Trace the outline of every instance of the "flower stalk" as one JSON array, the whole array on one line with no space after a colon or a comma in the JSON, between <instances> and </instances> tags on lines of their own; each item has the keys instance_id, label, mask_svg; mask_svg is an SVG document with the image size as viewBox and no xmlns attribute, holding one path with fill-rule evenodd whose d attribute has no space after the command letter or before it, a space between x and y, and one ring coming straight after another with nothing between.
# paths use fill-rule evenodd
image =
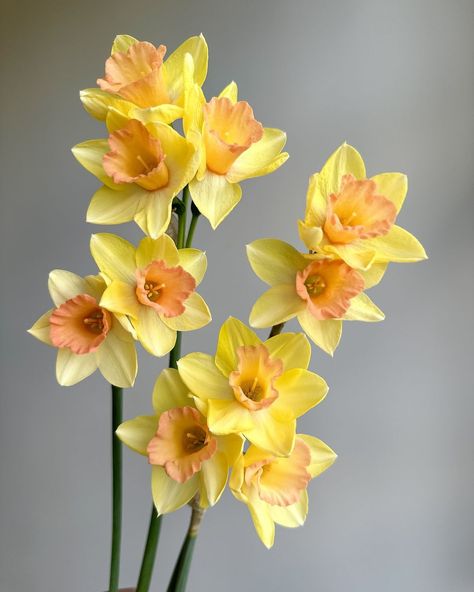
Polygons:
<instances>
[{"instance_id":1,"label":"flower stalk","mask_svg":"<svg viewBox=\"0 0 474 592\"><path fill-rule=\"evenodd\" d=\"M123 393L122 388L111 385L112 393L112 530L111 555L109 581L109 592L117 592L119 584L120 560L122 515L122 445L115 432L118 427L122 422L123 398Z\"/></svg>"}]
</instances>

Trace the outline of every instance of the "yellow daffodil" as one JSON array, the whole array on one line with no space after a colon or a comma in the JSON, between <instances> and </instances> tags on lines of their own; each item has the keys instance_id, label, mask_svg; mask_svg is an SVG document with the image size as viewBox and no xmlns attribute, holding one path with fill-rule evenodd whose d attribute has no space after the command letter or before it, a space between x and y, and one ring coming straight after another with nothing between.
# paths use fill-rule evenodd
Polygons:
<instances>
[{"instance_id":1,"label":"yellow daffodil","mask_svg":"<svg viewBox=\"0 0 474 592\"><path fill-rule=\"evenodd\" d=\"M384 314L363 291L379 282L386 268L386 264L374 264L369 271L357 271L341 260L333 259L319 255L303 254L285 242L274 239L259 239L247 245L247 255L252 268L258 277L272 287L258 298L252 309L249 322L253 327L260 328L270 327L296 317L304 331L321 348L332 355L340 340L343 320L380 321L384 319Z\"/></svg>"},{"instance_id":2,"label":"yellow daffodil","mask_svg":"<svg viewBox=\"0 0 474 592\"><path fill-rule=\"evenodd\" d=\"M235 318L229 318L221 327L215 356L198 353L192 353L178 360L178 369L184 382L197 398L197 407L207 414L207 422L212 433L221 434L241 433L252 443L278 456L288 455L293 448L295 435L296 419L321 401L327 393L327 385L321 377L307 370L312 349L304 335L291 333L281 334L262 342L255 333Z\"/></svg>"},{"instance_id":3,"label":"yellow daffodil","mask_svg":"<svg viewBox=\"0 0 474 592\"><path fill-rule=\"evenodd\" d=\"M108 120L110 133L108 139L90 140L77 145L72 149L74 157L104 184L93 196L87 212L87 222L99 224L117 224L134 220L147 235L156 238L164 233L170 222L173 199L193 177L197 168L199 155L193 145L170 127L161 123L150 123L146 125L135 119L128 120L116 113Z\"/></svg>"},{"instance_id":4,"label":"yellow daffodil","mask_svg":"<svg viewBox=\"0 0 474 592\"><path fill-rule=\"evenodd\" d=\"M165 60L166 49L164 45L155 46L148 42L140 41L128 35L118 35L113 44L110 57L106 60L104 77L97 80L99 89L92 88L81 91L81 100L86 110L94 117L100 120L106 120L110 112L119 112L129 118L138 119L144 123L161 121L168 124L183 115L184 84L183 61L186 54L190 55L195 66L193 72L193 83L201 86L206 78L208 63L208 47L202 35L189 38Z\"/></svg>"},{"instance_id":5,"label":"yellow daffodil","mask_svg":"<svg viewBox=\"0 0 474 592\"><path fill-rule=\"evenodd\" d=\"M93 235L91 239L91 252L99 268L106 278L108 285L101 299L100 305L115 313L128 316L123 325L135 334L147 351L156 356L163 356L175 346L177 331L188 331L198 329L209 323L211 319L209 309L200 295L195 291L206 271L207 261L204 253L196 249L188 248L178 250L170 236L164 235L157 239L145 238L141 241L137 249L129 242L115 235L106 233Z\"/></svg>"},{"instance_id":6,"label":"yellow daffodil","mask_svg":"<svg viewBox=\"0 0 474 592\"><path fill-rule=\"evenodd\" d=\"M422 246L416 238L408 232L394 223L403 204L407 190L407 177L399 173L385 173L376 175L370 179L366 178L365 166L361 156L351 145L343 144L328 160L320 172L313 175L310 179L307 196L305 219L299 222L300 236L309 250L340 258L353 268L367 270L373 263L402 262L415 262L426 258L426 254Z\"/></svg>"},{"instance_id":7,"label":"yellow daffodil","mask_svg":"<svg viewBox=\"0 0 474 592\"><path fill-rule=\"evenodd\" d=\"M118 427L117 436L131 449L147 457L152 468L152 493L155 505L159 514L171 513L189 502L195 495L199 494L199 502L202 507L212 506L218 501L225 487L229 471L242 451L243 440L239 435L217 436L210 432L204 415L197 409L192 396L175 369L165 369L157 379L153 393L153 405L155 416L141 416L123 423Z\"/></svg>"},{"instance_id":8,"label":"yellow daffodil","mask_svg":"<svg viewBox=\"0 0 474 592\"><path fill-rule=\"evenodd\" d=\"M252 445L244 454L239 457L234 467L229 484L235 497L247 505L259 537L267 548L273 547L275 532L275 523L287 527L297 527L304 524L308 510L308 501L307 486L310 481L332 465L336 458L336 454L320 440L309 435L297 434L294 447L290 455L286 458L276 457Z\"/></svg>"},{"instance_id":9,"label":"yellow daffodil","mask_svg":"<svg viewBox=\"0 0 474 592\"><path fill-rule=\"evenodd\" d=\"M186 86L183 124L187 137L195 143L200 155L200 165L195 178L191 182L189 187L194 202L202 214L209 219L211 226L215 229L240 201L242 193L239 183L245 179L269 174L281 166L288 159L288 154L281 152L286 142L286 134L279 129L264 128L260 122L255 119L252 108L247 102L237 100L237 85L233 81L216 97L207 102L199 85L191 84ZM186 67L192 71L192 64L189 58ZM187 76L191 81L193 76Z\"/></svg>"},{"instance_id":10,"label":"yellow daffodil","mask_svg":"<svg viewBox=\"0 0 474 592\"><path fill-rule=\"evenodd\" d=\"M59 383L64 386L74 385L90 375L98 368L108 382L119 387L129 387L133 385L137 372L137 356L133 340L130 334L124 330L116 316L99 302L106 287L105 281L99 276L87 276L83 278L73 273L63 270L53 270L49 276L48 288L55 307L47 312L29 329L29 333L48 345L58 348L56 367L56 376Z\"/></svg>"}]
</instances>

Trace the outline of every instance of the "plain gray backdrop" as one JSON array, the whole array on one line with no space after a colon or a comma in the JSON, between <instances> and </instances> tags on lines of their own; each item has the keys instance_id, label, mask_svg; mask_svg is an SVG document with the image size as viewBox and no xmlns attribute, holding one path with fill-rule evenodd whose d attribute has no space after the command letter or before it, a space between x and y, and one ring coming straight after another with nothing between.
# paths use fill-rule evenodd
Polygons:
<instances>
[{"instance_id":1,"label":"plain gray backdrop","mask_svg":"<svg viewBox=\"0 0 474 592\"><path fill-rule=\"evenodd\" d=\"M103 126L84 113L77 92L96 83L116 33L127 33L174 49L189 36L203 32L210 46L209 76L204 89L210 98L233 78L263 124L287 130L290 160L273 175L243 183L243 202L214 233L202 219L194 242L208 253L209 269L201 290L213 312L213 324L184 338L183 351L213 352L219 325L231 314L246 321L252 304L265 287L248 267L243 245L259 237L277 237L301 247L295 222L303 214L307 179L344 139L359 148L370 174L395 170L409 174L409 194L398 222L420 238L431 259L417 265L392 265L372 296L388 317L380 324L346 323L342 342L333 360L315 347L311 365L331 386L327 399L300 422L299 430L319 436L339 453L338 462L310 486L310 512L305 527L294 530L278 529L275 548L268 552L258 540L246 508L228 494L205 518L196 548L189 592L249 591L386 592L467 592L474 589L473 544L473 273L473 150L472 1L224 0L167 1L85 0L77 2L7 0L2 11L2 269L2 388L0 419L0 592L102 592L107 586L110 527L110 389L98 373L73 388L60 388L54 378L55 352L26 334L26 330L50 305L46 274L55 267L83 274L96 272L88 250L90 232L109 230L136 241L141 234L133 224L104 228L85 224L85 210L98 182L75 162L69 150L77 142L104 135ZM150 511L149 469L145 459L125 450L122 586L135 584ZM188 508L165 519L152 590L164 590L187 525ZM125 395L125 418L150 412L152 383L165 362L140 351L137 385Z\"/></svg>"}]
</instances>

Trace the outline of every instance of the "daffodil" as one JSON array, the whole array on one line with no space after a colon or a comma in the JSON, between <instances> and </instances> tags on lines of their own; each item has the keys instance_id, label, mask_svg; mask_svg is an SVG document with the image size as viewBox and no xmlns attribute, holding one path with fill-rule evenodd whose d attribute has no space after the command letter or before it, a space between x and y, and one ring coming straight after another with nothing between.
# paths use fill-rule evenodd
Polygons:
<instances>
[{"instance_id":1,"label":"daffodil","mask_svg":"<svg viewBox=\"0 0 474 592\"><path fill-rule=\"evenodd\" d=\"M135 335L148 352L157 356L163 356L175 346L177 332L199 329L210 322L211 316L206 303L196 290L206 271L207 261L204 253L196 249L188 248L178 250L170 236L164 235L157 239L143 238L137 249L130 243L114 234L94 234L91 239L91 252L108 285L102 296L100 304L109 310L124 317L124 326Z\"/></svg>"},{"instance_id":2,"label":"daffodil","mask_svg":"<svg viewBox=\"0 0 474 592\"><path fill-rule=\"evenodd\" d=\"M305 219L299 222L300 236L309 250L340 258L353 268L366 270L374 263L403 262L415 262L426 258L426 254L422 246L414 236L394 223L403 204L407 191L407 177L400 173L385 173L366 178L365 166L361 156L351 145L343 144L330 157L320 172L315 174L310 178L307 196Z\"/></svg>"},{"instance_id":3,"label":"daffodil","mask_svg":"<svg viewBox=\"0 0 474 592\"><path fill-rule=\"evenodd\" d=\"M194 202L202 214L209 219L214 230L241 200L242 191L239 183L243 180L268 174L280 167L288 159L288 154L282 150L286 142L286 134L281 130L263 127L261 123L255 119L252 107L245 101L238 101L238 91L236 83L232 82L216 97L207 102L201 89L197 84L186 85L183 125L188 138L195 143L200 155L200 165L195 177L188 185ZM192 64L188 58L186 68L192 71ZM192 75L188 77L192 82Z\"/></svg>"},{"instance_id":4,"label":"daffodil","mask_svg":"<svg viewBox=\"0 0 474 592\"><path fill-rule=\"evenodd\" d=\"M247 254L251 267L258 277L272 287L257 299L251 312L249 321L252 327L263 328L283 323L295 317L312 341L328 353L332 355L340 340L343 320L380 321L384 319L384 314L363 291L379 282L386 269L386 264L374 264L369 271L357 271L342 260L329 258L322 255L304 254L285 242L275 239L258 239L247 246Z\"/></svg>"},{"instance_id":5,"label":"daffodil","mask_svg":"<svg viewBox=\"0 0 474 592\"><path fill-rule=\"evenodd\" d=\"M77 160L103 183L102 187L94 194L87 212L87 222L99 224L117 224L134 220L147 235L156 238L164 233L170 222L173 199L194 176L198 163L199 156L192 144L170 127L161 123L150 123L146 125L135 119L128 120L116 112L109 120L110 136L106 139L90 140L76 145L72 150Z\"/></svg>"},{"instance_id":6,"label":"daffodil","mask_svg":"<svg viewBox=\"0 0 474 592\"><path fill-rule=\"evenodd\" d=\"M183 115L184 83L183 61L186 54L191 56L194 64L193 83L201 86L206 78L208 63L208 48L203 35L190 37L165 60L166 47L162 45L156 47L151 43L138 40L128 35L118 35L114 41L110 57L106 60L104 77L97 80L98 88L91 88L81 91L81 100L86 110L94 117L105 121L111 112L119 112L129 118L138 119L144 123L160 121L168 124Z\"/></svg>"},{"instance_id":7,"label":"daffodil","mask_svg":"<svg viewBox=\"0 0 474 592\"><path fill-rule=\"evenodd\" d=\"M229 484L234 496L248 506L257 533L264 545L268 548L273 547L275 532L275 523L287 527L297 527L304 524L308 510L308 500L307 487L310 481L332 465L336 458L336 454L320 440L309 435L297 434L294 447L290 455L286 458L276 457L253 445L249 447L245 454L240 455L234 467Z\"/></svg>"},{"instance_id":8,"label":"daffodil","mask_svg":"<svg viewBox=\"0 0 474 592\"><path fill-rule=\"evenodd\" d=\"M152 493L155 505L159 514L171 513L189 502L194 496L199 495L199 502L202 507L212 506L218 501L225 487L229 471L242 451L243 440L239 435L217 436L211 432L204 416L196 407L192 395L181 379L177 371L173 369L164 369L158 378L154 388L152 400L155 416L141 416L123 423L118 427L117 436L131 449L147 457L152 468Z\"/></svg>"},{"instance_id":9,"label":"daffodil","mask_svg":"<svg viewBox=\"0 0 474 592\"><path fill-rule=\"evenodd\" d=\"M129 333L123 329L119 320L112 312L99 302L106 287L105 281L99 276L87 276L83 278L66 270L53 270L49 276L48 288L55 307L42 315L28 332L41 341L58 349L56 365L56 376L59 383L64 386L71 386L86 378L98 368L107 381L119 387L129 387L133 385L137 372L137 357L133 339Z\"/></svg>"},{"instance_id":10,"label":"daffodil","mask_svg":"<svg viewBox=\"0 0 474 592\"><path fill-rule=\"evenodd\" d=\"M189 389L196 397L196 403L207 415L208 426L212 433L221 434L241 433L252 443L278 456L288 455L293 448L297 418L316 405L325 397L328 389L326 382L319 376L307 370L311 353L309 342L303 334L286 333L275 336L264 342L252 331L236 318L229 318L221 327L215 356L199 353L191 353L179 360L178 369L183 380Z\"/></svg>"}]
</instances>

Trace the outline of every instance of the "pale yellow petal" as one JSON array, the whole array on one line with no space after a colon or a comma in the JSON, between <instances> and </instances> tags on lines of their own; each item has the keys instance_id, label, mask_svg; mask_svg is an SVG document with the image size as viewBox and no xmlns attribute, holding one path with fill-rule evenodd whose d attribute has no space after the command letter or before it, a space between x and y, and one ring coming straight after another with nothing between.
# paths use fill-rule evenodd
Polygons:
<instances>
[{"instance_id":1,"label":"pale yellow petal","mask_svg":"<svg viewBox=\"0 0 474 592\"><path fill-rule=\"evenodd\" d=\"M144 305L140 307L138 319L133 321L137 334L139 340L143 346L150 354L161 357L169 353L176 343L176 331L171 329L164 324L157 313L150 307Z\"/></svg>"},{"instance_id":2,"label":"pale yellow petal","mask_svg":"<svg viewBox=\"0 0 474 592\"><path fill-rule=\"evenodd\" d=\"M340 183L343 175L351 174L357 179L362 179L366 178L365 166L361 155L350 145L344 143L332 154L323 167L320 172L318 181L321 193L328 198L333 193L338 193L340 188Z\"/></svg>"},{"instance_id":3,"label":"pale yellow petal","mask_svg":"<svg viewBox=\"0 0 474 592\"><path fill-rule=\"evenodd\" d=\"M306 303L297 295L295 285L288 285L282 284L273 286L259 297L253 306L249 318L249 322L252 327L259 328L264 328L288 321L306 308Z\"/></svg>"},{"instance_id":4,"label":"pale yellow petal","mask_svg":"<svg viewBox=\"0 0 474 592\"><path fill-rule=\"evenodd\" d=\"M141 201L140 209L134 214L134 219L143 232L153 238L157 238L165 232L169 225L171 219L173 192L169 192L161 191L149 192L145 199Z\"/></svg>"},{"instance_id":5,"label":"pale yellow petal","mask_svg":"<svg viewBox=\"0 0 474 592\"><path fill-rule=\"evenodd\" d=\"M63 348L58 350L56 365L56 377L59 384L63 386L71 386L79 382L93 373L97 368L97 364L94 352L80 355L72 353L69 349Z\"/></svg>"},{"instance_id":6,"label":"pale yellow petal","mask_svg":"<svg viewBox=\"0 0 474 592\"><path fill-rule=\"evenodd\" d=\"M258 239L247 245L246 249L248 258L251 266L256 275L263 281L272 286L280 284L291 284L295 285L297 271L304 269L308 264L303 254L287 243L277 239Z\"/></svg>"},{"instance_id":7,"label":"pale yellow petal","mask_svg":"<svg viewBox=\"0 0 474 592\"><path fill-rule=\"evenodd\" d=\"M192 248L179 249L179 263L183 268L186 271L192 275L196 282L196 287L200 284L205 274L207 267L207 258L205 253L200 250Z\"/></svg>"},{"instance_id":8,"label":"pale yellow petal","mask_svg":"<svg viewBox=\"0 0 474 592\"><path fill-rule=\"evenodd\" d=\"M426 253L420 242L410 233L404 229L398 226L393 226L387 235L370 239L367 241L374 250L376 254L376 261L397 262L415 262L427 259Z\"/></svg>"},{"instance_id":9,"label":"pale yellow petal","mask_svg":"<svg viewBox=\"0 0 474 592\"><path fill-rule=\"evenodd\" d=\"M91 116L100 121L105 121L107 117L110 108L112 107L127 114L134 107L131 103L100 89L96 88L91 88L80 91L80 99L85 109Z\"/></svg>"},{"instance_id":10,"label":"pale yellow petal","mask_svg":"<svg viewBox=\"0 0 474 592\"><path fill-rule=\"evenodd\" d=\"M216 436L218 444L218 450L222 452L226 456L227 460L228 466L231 467L235 464L242 452L245 440L241 435L237 434L231 434L224 436Z\"/></svg>"},{"instance_id":11,"label":"pale yellow petal","mask_svg":"<svg viewBox=\"0 0 474 592\"><path fill-rule=\"evenodd\" d=\"M112 328L96 352L96 356L97 364L101 373L109 383L119 387L128 388L132 387L135 381L138 369L137 360L137 355L134 342L131 336L122 328L118 322L114 322Z\"/></svg>"},{"instance_id":12,"label":"pale yellow petal","mask_svg":"<svg viewBox=\"0 0 474 592\"><path fill-rule=\"evenodd\" d=\"M208 399L208 411L207 420L209 428L211 432L218 435L237 434L245 432L252 428L254 424L251 414L248 410L235 400Z\"/></svg>"},{"instance_id":13,"label":"pale yellow petal","mask_svg":"<svg viewBox=\"0 0 474 592\"><path fill-rule=\"evenodd\" d=\"M210 506L215 505L223 493L227 480L229 467L224 453L216 451L212 457L208 460L203 462L201 466L201 479L203 480L206 493L207 500Z\"/></svg>"},{"instance_id":14,"label":"pale yellow petal","mask_svg":"<svg viewBox=\"0 0 474 592\"><path fill-rule=\"evenodd\" d=\"M115 37L111 50L111 54L114 54L116 52L125 52L133 45L139 41L130 35L120 34Z\"/></svg>"},{"instance_id":15,"label":"pale yellow petal","mask_svg":"<svg viewBox=\"0 0 474 592\"><path fill-rule=\"evenodd\" d=\"M199 210L210 222L213 229L215 229L240 201L242 194L242 190L238 184L228 182L225 176L206 171L204 177L199 182L196 177L190 182L189 187L192 198Z\"/></svg>"},{"instance_id":16,"label":"pale yellow petal","mask_svg":"<svg viewBox=\"0 0 474 592\"><path fill-rule=\"evenodd\" d=\"M225 399L230 401L234 399L233 392L229 384L228 380L217 367L212 356L202 353L191 353L181 358L178 362L178 368L180 376L191 392L195 394L199 397L206 400L210 398L215 399Z\"/></svg>"},{"instance_id":17,"label":"pale yellow petal","mask_svg":"<svg viewBox=\"0 0 474 592\"><path fill-rule=\"evenodd\" d=\"M101 182L110 187L116 188L118 187L113 181L105 172L103 166L103 158L106 153L110 151L109 145L107 139L98 139L94 140L89 140L76 145L72 149L72 153L81 165L89 172L98 178Z\"/></svg>"},{"instance_id":18,"label":"pale yellow petal","mask_svg":"<svg viewBox=\"0 0 474 592\"><path fill-rule=\"evenodd\" d=\"M223 374L227 376L237 368L238 361L237 350L241 345L260 345L262 342L256 334L243 323L239 320L230 316L222 325L219 334L215 361L216 365Z\"/></svg>"},{"instance_id":19,"label":"pale yellow petal","mask_svg":"<svg viewBox=\"0 0 474 592\"><path fill-rule=\"evenodd\" d=\"M53 345L50 336L50 325L49 320L53 309L50 309L39 318L27 332L32 335L42 342L52 346Z\"/></svg>"},{"instance_id":20,"label":"pale yellow petal","mask_svg":"<svg viewBox=\"0 0 474 592\"><path fill-rule=\"evenodd\" d=\"M364 280L365 290L373 287L379 283L383 277L386 271L388 266L388 262L381 262L379 263L375 262L366 270L359 270L359 272L362 276Z\"/></svg>"},{"instance_id":21,"label":"pale yellow petal","mask_svg":"<svg viewBox=\"0 0 474 592\"><path fill-rule=\"evenodd\" d=\"M87 293L94 297L99 303L103 293L107 286L107 285L103 277L99 274L97 275L89 275L84 277L84 280L87 287Z\"/></svg>"},{"instance_id":22,"label":"pale yellow petal","mask_svg":"<svg viewBox=\"0 0 474 592\"><path fill-rule=\"evenodd\" d=\"M372 239L368 240L360 240L350 244L339 244L341 245L329 244L323 246L323 251L333 256L335 255L347 263L351 267L355 269L364 271L368 270L375 261L377 254L375 248L372 244Z\"/></svg>"},{"instance_id":23,"label":"pale yellow petal","mask_svg":"<svg viewBox=\"0 0 474 592\"><path fill-rule=\"evenodd\" d=\"M155 383L152 396L152 403L156 414L158 415L168 410L176 407L193 406L193 399L188 388L181 378L177 370L173 368L165 368L158 377Z\"/></svg>"},{"instance_id":24,"label":"pale yellow petal","mask_svg":"<svg viewBox=\"0 0 474 592\"><path fill-rule=\"evenodd\" d=\"M254 426L250 429L242 430L245 436L252 444L277 456L288 456L292 450L294 445L296 425L296 421L285 417L284 421L280 421L272 415L268 408L266 408L252 414Z\"/></svg>"},{"instance_id":25,"label":"pale yellow petal","mask_svg":"<svg viewBox=\"0 0 474 592\"><path fill-rule=\"evenodd\" d=\"M203 34L191 37L179 46L164 62L164 67L167 84L168 93L174 102L179 102L181 98L184 89L183 84L183 63L186 52L192 55L194 66L194 81L201 87L207 77L208 57L208 47Z\"/></svg>"},{"instance_id":26,"label":"pale yellow petal","mask_svg":"<svg viewBox=\"0 0 474 592\"><path fill-rule=\"evenodd\" d=\"M256 495L248 505L248 506L255 528L260 539L265 546L269 549L273 546L275 534L275 525L270 513L269 505L262 501Z\"/></svg>"},{"instance_id":27,"label":"pale yellow petal","mask_svg":"<svg viewBox=\"0 0 474 592\"><path fill-rule=\"evenodd\" d=\"M327 195L324 195L321 191L321 183L319 177L320 177L319 173L315 173L309 178L306 200L305 223L309 226L323 227L326 218L327 204Z\"/></svg>"},{"instance_id":28,"label":"pale yellow petal","mask_svg":"<svg viewBox=\"0 0 474 592\"><path fill-rule=\"evenodd\" d=\"M177 105L169 104L164 104L146 108L139 108L135 107L131 112L130 115L139 120L144 124L153 123L160 123L171 124L176 120L183 117L183 108Z\"/></svg>"},{"instance_id":29,"label":"pale yellow petal","mask_svg":"<svg viewBox=\"0 0 474 592\"><path fill-rule=\"evenodd\" d=\"M298 315L298 321L305 332L312 341L327 353L332 356L340 340L342 332L342 320L329 319L321 321L317 319L306 310Z\"/></svg>"},{"instance_id":30,"label":"pale yellow petal","mask_svg":"<svg viewBox=\"0 0 474 592\"><path fill-rule=\"evenodd\" d=\"M48 289L51 297L57 308L66 301L78 295L87 293L87 284L83 278L69 271L56 269L50 272L48 280Z\"/></svg>"},{"instance_id":31,"label":"pale yellow petal","mask_svg":"<svg viewBox=\"0 0 474 592\"><path fill-rule=\"evenodd\" d=\"M384 320L385 316L383 312L379 309L365 293L361 293L350 300L350 306L344 316L344 320L354 320L370 322L376 322Z\"/></svg>"},{"instance_id":32,"label":"pale yellow petal","mask_svg":"<svg viewBox=\"0 0 474 592\"><path fill-rule=\"evenodd\" d=\"M158 514L165 514L170 513L184 506L192 499L199 489L199 474L194 475L184 483L179 483L170 478L166 473L163 467L159 466L152 466L152 495Z\"/></svg>"},{"instance_id":33,"label":"pale yellow petal","mask_svg":"<svg viewBox=\"0 0 474 592\"><path fill-rule=\"evenodd\" d=\"M400 211L406 196L408 188L408 183L406 175L399 173L384 173L373 176L372 180L377 184L376 193L384 196L394 203L398 212Z\"/></svg>"},{"instance_id":34,"label":"pale yellow petal","mask_svg":"<svg viewBox=\"0 0 474 592\"><path fill-rule=\"evenodd\" d=\"M301 492L300 499L295 503L285 507L275 505L273 506L269 505L269 508L271 517L275 523L288 528L292 528L302 526L305 522L308 511L308 494L306 489Z\"/></svg>"},{"instance_id":35,"label":"pale yellow petal","mask_svg":"<svg viewBox=\"0 0 474 592\"><path fill-rule=\"evenodd\" d=\"M332 465L335 461L337 457L334 451L319 439L312 436L302 434L298 434L296 438L303 440L310 449L311 455L311 463L308 470L312 478L316 477Z\"/></svg>"},{"instance_id":36,"label":"pale yellow petal","mask_svg":"<svg viewBox=\"0 0 474 592\"><path fill-rule=\"evenodd\" d=\"M134 184L116 190L105 185L98 189L93 196L89 205L86 216L87 222L95 224L121 224L133 220L137 212L141 209L143 201L146 201L146 192L141 188Z\"/></svg>"},{"instance_id":37,"label":"pale yellow petal","mask_svg":"<svg viewBox=\"0 0 474 592\"><path fill-rule=\"evenodd\" d=\"M142 455L147 456L147 446L156 433L158 425L158 418L155 414L154 416L139 416L127 421L123 422L116 431L117 437L127 446L134 451Z\"/></svg>"},{"instance_id":38,"label":"pale yellow petal","mask_svg":"<svg viewBox=\"0 0 474 592\"><path fill-rule=\"evenodd\" d=\"M294 368L300 368L307 369L311 356L311 347L307 338L303 333L281 333L265 341L264 344L273 359L282 359L284 371L288 371Z\"/></svg>"},{"instance_id":39,"label":"pale yellow petal","mask_svg":"<svg viewBox=\"0 0 474 592\"><path fill-rule=\"evenodd\" d=\"M232 103L236 103L238 99L238 87L235 81L231 81L219 94L218 97L221 98L225 97L229 99Z\"/></svg>"},{"instance_id":40,"label":"pale yellow petal","mask_svg":"<svg viewBox=\"0 0 474 592\"><path fill-rule=\"evenodd\" d=\"M289 157L288 153L280 153L286 142L286 133L278 129L265 128L262 138L257 142L254 143L237 158L225 176L231 183L238 183L245 179L251 178L268 174L280 167Z\"/></svg>"},{"instance_id":41,"label":"pale yellow petal","mask_svg":"<svg viewBox=\"0 0 474 592\"><path fill-rule=\"evenodd\" d=\"M127 315L133 318L138 318L141 305L137 299L136 295L135 286L121 281L113 280L104 292L100 301L101 306L114 313L118 314Z\"/></svg>"},{"instance_id":42,"label":"pale yellow petal","mask_svg":"<svg viewBox=\"0 0 474 592\"><path fill-rule=\"evenodd\" d=\"M307 224L301 220L298 220L298 229L300 238L306 246L310 251L314 251L318 250L320 244L323 238L323 231L321 227L317 226L312 226Z\"/></svg>"},{"instance_id":43,"label":"pale yellow petal","mask_svg":"<svg viewBox=\"0 0 474 592\"><path fill-rule=\"evenodd\" d=\"M173 317L165 317L164 314L161 318L164 323L169 327L177 331L190 331L199 329L210 323L212 318L209 308L203 298L198 293L194 292L184 302L185 311L180 315Z\"/></svg>"},{"instance_id":44,"label":"pale yellow petal","mask_svg":"<svg viewBox=\"0 0 474 592\"><path fill-rule=\"evenodd\" d=\"M91 235L90 245L92 256L100 270L110 278L135 285L136 281L135 274L136 267L135 256L135 249L132 244L119 236L107 233L100 233Z\"/></svg>"},{"instance_id":45,"label":"pale yellow petal","mask_svg":"<svg viewBox=\"0 0 474 592\"><path fill-rule=\"evenodd\" d=\"M320 403L325 397L328 391L328 386L324 379L311 371L295 368L283 373L274 383L275 387L278 392L278 397L270 407L270 411L273 416L281 421L289 419L294 419L299 417Z\"/></svg>"},{"instance_id":46,"label":"pale yellow petal","mask_svg":"<svg viewBox=\"0 0 474 592\"><path fill-rule=\"evenodd\" d=\"M148 266L151 262L155 261L164 260L168 266L175 266L179 264L179 260L178 251L174 242L170 236L164 235L156 239L148 237L143 238L137 247L136 258L137 267L142 269Z\"/></svg>"}]
</instances>

